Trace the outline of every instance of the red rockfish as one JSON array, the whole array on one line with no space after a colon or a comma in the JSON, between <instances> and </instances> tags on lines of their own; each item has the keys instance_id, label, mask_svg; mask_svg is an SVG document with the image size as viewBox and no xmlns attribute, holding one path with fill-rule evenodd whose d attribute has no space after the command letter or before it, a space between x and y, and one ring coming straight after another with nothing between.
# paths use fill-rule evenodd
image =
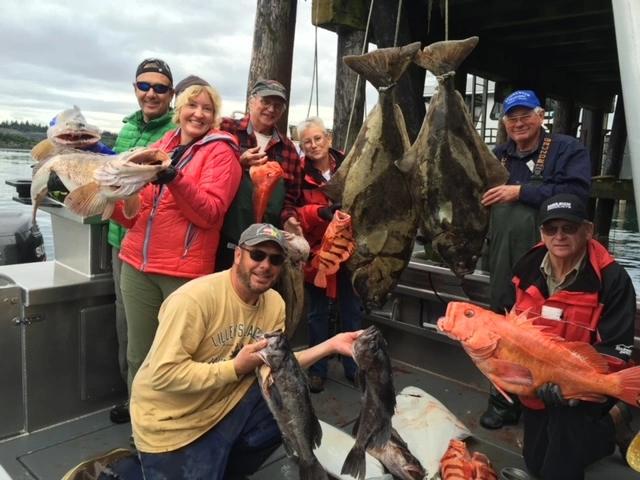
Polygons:
<instances>
[{"instance_id":1,"label":"red rockfish","mask_svg":"<svg viewBox=\"0 0 640 480\"><path fill-rule=\"evenodd\" d=\"M456 439L451 439L447 450L441 460L441 465L440 469L442 480L497 480L497 473L486 456L480 453L476 452L471 456L464 442Z\"/></svg>"},{"instance_id":2,"label":"red rockfish","mask_svg":"<svg viewBox=\"0 0 640 480\"><path fill-rule=\"evenodd\" d=\"M534 325L533 319L528 319L525 313L518 315L512 312L504 316L465 302L449 302L446 315L438 320L438 328L447 335L461 342L464 349L478 367L502 393L506 392L533 397L535 390L545 383L550 382L560 385L564 399L577 399L594 402L604 401L607 395L636 406L640 389L640 367L629 368L610 374L606 360L591 345L581 342L570 342L545 331L545 327Z\"/></svg>"},{"instance_id":3,"label":"red rockfish","mask_svg":"<svg viewBox=\"0 0 640 480\"><path fill-rule=\"evenodd\" d=\"M253 205L256 223L261 223L269 202L269 200L277 184L284 174L283 170L279 163L272 161L268 161L260 165L252 165L249 171L250 177L254 187L253 200Z\"/></svg>"}]
</instances>

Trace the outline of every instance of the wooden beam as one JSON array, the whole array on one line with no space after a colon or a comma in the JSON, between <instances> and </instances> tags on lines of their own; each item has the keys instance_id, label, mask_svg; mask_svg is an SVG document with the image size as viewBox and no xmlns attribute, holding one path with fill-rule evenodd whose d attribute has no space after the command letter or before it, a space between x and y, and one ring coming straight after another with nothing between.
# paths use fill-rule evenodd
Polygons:
<instances>
[{"instance_id":1,"label":"wooden beam","mask_svg":"<svg viewBox=\"0 0 640 480\"><path fill-rule=\"evenodd\" d=\"M634 193L632 179L618 179L613 176L598 176L596 177L592 177L592 188L591 197L594 198L618 200L623 200L634 201Z\"/></svg>"},{"instance_id":2,"label":"wooden beam","mask_svg":"<svg viewBox=\"0 0 640 480\"><path fill-rule=\"evenodd\" d=\"M335 32L337 31L338 27L346 27L355 30L365 31L368 17L369 6L369 2L365 0L312 0L312 24Z\"/></svg>"}]
</instances>

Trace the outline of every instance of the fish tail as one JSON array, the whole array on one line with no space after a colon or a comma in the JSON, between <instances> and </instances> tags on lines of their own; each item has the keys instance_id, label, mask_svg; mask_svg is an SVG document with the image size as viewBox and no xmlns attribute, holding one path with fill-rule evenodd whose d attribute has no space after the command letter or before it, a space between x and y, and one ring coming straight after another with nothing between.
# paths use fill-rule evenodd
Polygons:
<instances>
[{"instance_id":1,"label":"fish tail","mask_svg":"<svg viewBox=\"0 0 640 480\"><path fill-rule=\"evenodd\" d=\"M366 461L364 448L355 444L347 456L341 470L341 475L350 475L358 480L364 480L366 472Z\"/></svg>"},{"instance_id":2,"label":"fish tail","mask_svg":"<svg viewBox=\"0 0 640 480\"><path fill-rule=\"evenodd\" d=\"M345 64L372 84L375 88L379 90L387 88L395 84L414 60L416 53L420 48L420 42L416 42L402 47L386 48L382 48L362 55L349 55L342 58Z\"/></svg>"},{"instance_id":3,"label":"fish tail","mask_svg":"<svg viewBox=\"0 0 640 480\"><path fill-rule=\"evenodd\" d=\"M314 285L320 288L326 288L327 286L327 282L325 272L319 269L314 280Z\"/></svg>"},{"instance_id":4,"label":"fish tail","mask_svg":"<svg viewBox=\"0 0 640 480\"><path fill-rule=\"evenodd\" d=\"M614 395L617 398L633 406L640 406L640 366L628 368L612 374L619 381L620 389L619 393Z\"/></svg>"},{"instance_id":5,"label":"fish tail","mask_svg":"<svg viewBox=\"0 0 640 480\"><path fill-rule=\"evenodd\" d=\"M319 480L328 479L327 475L324 469L314 454L310 462L300 460L300 464L299 471L300 480Z\"/></svg>"},{"instance_id":6,"label":"fish tail","mask_svg":"<svg viewBox=\"0 0 640 480\"><path fill-rule=\"evenodd\" d=\"M417 52L415 59L415 63L437 76L441 76L447 73L456 71L459 66L477 45L479 38L474 36L463 40L436 42L426 47L421 51Z\"/></svg>"}]
</instances>

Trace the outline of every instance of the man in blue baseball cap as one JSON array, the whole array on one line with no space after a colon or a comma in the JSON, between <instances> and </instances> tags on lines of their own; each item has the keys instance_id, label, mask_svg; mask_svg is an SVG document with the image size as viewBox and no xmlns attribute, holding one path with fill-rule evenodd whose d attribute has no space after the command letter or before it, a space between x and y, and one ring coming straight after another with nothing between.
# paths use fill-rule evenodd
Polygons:
<instances>
[{"instance_id":1,"label":"man in blue baseball cap","mask_svg":"<svg viewBox=\"0 0 640 480\"><path fill-rule=\"evenodd\" d=\"M544 127L545 112L537 95L532 90L518 90L505 97L503 104L503 121L509 138L507 142L496 147L493 152L510 173L507 183L489 190L484 194L483 204L492 209L492 226L489 240L490 306L493 311L504 314L499 308L499 298L511 281L511 268L526 251L540 241L538 212L543 202L558 194L574 194L586 203L591 191L591 171L590 158L584 146L575 138L569 136L549 133ZM501 428L503 424L517 423L520 417L520 408L515 397L515 406L508 403L504 397L492 389L488 410L480 417L480 423L483 427L491 429Z\"/></svg>"}]
</instances>

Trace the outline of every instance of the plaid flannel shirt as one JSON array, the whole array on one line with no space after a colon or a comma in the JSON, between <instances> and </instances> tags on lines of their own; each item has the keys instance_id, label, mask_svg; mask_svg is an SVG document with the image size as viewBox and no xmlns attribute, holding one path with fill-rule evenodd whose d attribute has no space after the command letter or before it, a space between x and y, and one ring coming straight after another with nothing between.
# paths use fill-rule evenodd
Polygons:
<instances>
[{"instance_id":1,"label":"plaid flannel shirt","mask_svg":"<svg viewBox=\"0 0 640 480\"><path fill-rule=\"evenodd\" d=\"M274 125L272 136L266 148L265 152L270 160L277 161L276 152L279 142L282 159L281 166L284 172L285 197L284 204L280 217L281 223L284 224L288 218L293 217L298 219L296 208L302 205L302 182L303 174L299 155L295 146L289 138L282 136L278 129ZM240 119L236 119L224 116L219 129L230 133L237 138L242 150L257 147L257 140L250 122L250 116L248 115ZM248 145L243 145L243 136L247 139ZM238 133L244 131L244 136Z\"/></svg>"}]
</instances>

